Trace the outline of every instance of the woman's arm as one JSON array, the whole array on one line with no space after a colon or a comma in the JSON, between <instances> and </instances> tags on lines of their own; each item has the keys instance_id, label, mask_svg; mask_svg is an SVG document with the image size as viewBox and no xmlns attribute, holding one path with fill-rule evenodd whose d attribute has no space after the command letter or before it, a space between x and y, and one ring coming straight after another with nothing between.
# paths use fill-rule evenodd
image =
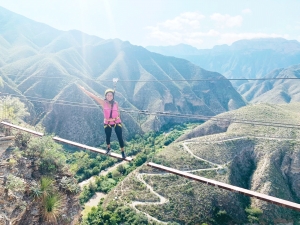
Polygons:
<instances>
[{"instance_id":1,"label":"woman's arm","mask_svg":"<svg viewBox=\"0 0 300 225\"><path fill-rule=\"evenodd\" d=\"M88 91L83 87L79 85L78 85L81 90L87 95L94 99L98 104L102 106L103 109L104 106L104 100L99 97Z\"/></svg>"}]
</instances>

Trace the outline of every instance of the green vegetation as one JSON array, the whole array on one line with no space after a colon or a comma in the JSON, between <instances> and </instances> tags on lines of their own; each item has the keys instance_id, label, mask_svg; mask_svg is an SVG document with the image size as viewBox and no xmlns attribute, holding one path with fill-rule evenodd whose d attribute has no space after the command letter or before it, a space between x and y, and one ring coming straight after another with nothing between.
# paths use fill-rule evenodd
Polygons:
<instances>
[{"instance_id":1,"label":"green vegetation","mask_svg":"<svg viewBox=\"0 0 300 225\"><path fill-rule=\"evenodd\" d=\"M41 211L41 213L45 221L48 221L52 223L57 223L57 217L61 215L62 214L64 210L63 209L66 201L65 197L62 193L58 192L58 188L55 185L55 183L53 179L49 177L42 177L40 181L40 184L34 185L36 186L31 187L32 195L35 199L40 205Z\"/></svg>"},{"instance_id":2,"label":"green vegetation","mask_svg":"<svg viewBox=\"0 0 300 225\"><path fill-rule=\"evenodd\" d=\"M161 205L138 205L137 208L143 212L145 212L158 219L164 221L173 221L182 224L200 224L204 223L213 224L225 224L218 222L226 217L230 222L233 213L243 213L243 205L240 204L238 199L234 193L225 191L221 189L204 184L196 182L174 175L166 175L162 176L158 175L152 175L150 176L144 175L146 183L151 184L155 191L169 200L169 202ZM220 180L219 176L215 175L214 180ZM139 202L143 200L144 196L138 198ZM129 180L127 184L132 191Z\"/></svg>"},{"instance_id":3,"label":"green vegetation","mask_svg":"<svg viewBox=\"0 0 300 225\"><path fill-rule=\"evenodd\" d=\"M53 140L51 136L36 137L31 137L29 142L27 135L23 133L19 133L15 143L25 157L27 157L33 160L34 165L38 167L39 171L42 175L46 175L53 176L59 172L66 170L66 158L63 152L62 146L58 144ZM28 146L24 151L24 142Z\"/></svg>"},{"instance_id":4,"label":"green vegetation","mask_svg":"<svg viewBox=\"0 0 300 225\"><path fill-rule=\"evenodd\" d=\"M175 140L175 136L180 136L185 132L184 128L186 129L196 125L190 124L185 124L182 126L175 126L166 136L166 133L162 131L157 133L151 132L146 134L142 137L137 135L131 141L127 142L126 153L129 155L136 154L133 161L124 165L119 165L115 171L109 173L105 176L96 176L95 182L84 186L79 198L82 205L89 200L96 192L102 192L107 193L119 183L125 179L129 174L148 160L154 160L153 156L156 151L161 151L167 139L170 140ZM111 211L105 214L110 215L115 219L115 216L111 215L116 212L120 212L122 216L122 211L131 211L126 213L128 215L121 219L117 219L125 224L153 224L146 222L149 220L145 220L145 223L140 219L140 215L136 213L133 209L120 203L115 205L113 213ZM102 224L103 220L99 214L106 212L100 205L96 208L92 209L92 213L88 214L88 219L84 221L84 224ZM145 187L137 181L134 188L135 192L131 194L133 198L138 198L140 195L139 190L142 191ZM118 143L114 142L111 146L114 148L118 148ZM154 201L157 201L157 197L151 197L148 193L148 197ZM96 216L99 220L93 220ZM92 221L99 221L96 223L90 222ZM111 220L109 224L114 224Z\"/></svg>"},{"instance_id":5,"label":"green vegetation","mask_svg":"<svg viewBox=\"0 0 300 225\"><path fill-rule=\"evenodd\" d=\"M247 215L248 220L251 224L256 223L260 222L259 221L259 217L263 214L263 211L258 208L246 208L245 210L248 216Z\"/></svg>"},{"instance_id":6,"label":"green vegetation","mask_svg":"<svg viewBox=\"0 0 300 225\"><path fill-rule=\"evenodd\" d=\"M192 173L208 178L250 189L285 199L291 199L296 194L291 190L295 190L294 183L287 183L281 168L290 168L291 159L298 155L300 143L294 139L300 136L298 130L290 128L257 126L250 124L232 124L228 127L227 132L195 138L193 143L173 142L193 125L175 126L171 129L155 133L151 132L143 136L137 135L131 140L126 143L126 154L136 156L132 162L120 165L113 171L104 176L96 176L94 182L85 186L79 197L80 203L84 204L97 192L103 192L108 194L104 202L97 207L92 208L91 212L84 219L83 224L149 224L142 215L127 205L134 201L151 202L147 204L137 204L136 208L162 221L172 221L181 224L201 224L264 223L272 222L275 217L279 215L289 221L299 217L297 213L288 209L273 205L231 192L173 175L153 174L160 172L144 165L146 160L185 171L194 170L200 170ZM75 175L72 179L66 176L54 184L65 193L78 193L78 186L74 185L76 179L81 181L94 175L118 162L118 160L88 152L69 150L65 151L51 140L51 137L33 138L18 133L16 140L18 147L18 152L27 157L33 159L34 165L43 176L53 178L53 175L66 170L69 165ZM257 115L257 119L262 119L261 114L268 115L268 119L273 120L285 115L279 106L273 109L268 105L260 105L255 109L246 107L237 111L236 118L240 117L244 119L253 118L253 114ZM48 212L61 212L58 206L62 206L64 202L56 202L64 197L53 196L53 192L49 191L46 206ZM41 199L46 189L42 184L31 188L32 196L36 199ZM150 204L159 202L159 198L147 189L143 181L150 185L160 195L166 198L168 202L161 204ZM118 151L118 143L113 141L112 145L113 151ZM295 179L291 173L285 170L284 174L290 179ZM222 174L214 163L223 166ZM297 115L296 109L291 108L291 115ZM48 220L54 220L55 216L48 215ZM295 117L294 122L298 122L299 118ZM268 109L273 113L263 112ZM249 112L249 116L245 116L245 112ZM288 113L285 118L291 118ZM226 114L233 116L231 112ZM211 169L202 171L200 169ZM205 162L201 158L210 162Z\"/></svg>"},{"instance_id":7,"label":"green vegetation","mask_svg":"<svg viewBox=\"0 0 300 225\"><path fill-rule=\"evenodd\" d=\"M103 155L84 151L80 150L82 151L78 151L72 152L68 151L66 155L67 157L67 161L66 161L70 166L71 170L75 173L75 178L80 182L100 173L100 171L105 169L115 164L117 161L116 159Z\"/></svg>"},{"instance_id":8,"label":"green vegetation","mask_svg":"<svg viewBox=\"0 0 300 225\"><path fill-rule=\"evenodd\" d=\"M31 207L39 212L39 216L38 220L43 223L60 224L67 224L70 216L74 219L74 215L70 215L68 207L64 207L72 201L72 207L77 205L77 212L79 212L79 205L76 199L76 195L80 190L76 180L72 176L66 163L66 158L62 146L56 143L51 136L35 137L25 132L18 131L1 126L1 131L6 133L6 135L15 135L15 145L14 149L8 148L6 152L7 156L5 164L10 171L5 184L5 191L12 191L10 195L23 196L25 200L16 208L24 212L28 211L28 218L20 218L24 221L33 216L30 213ZM1 116L10 122L27 127L30 125L24 125L22 119L28 115L25 105L16 98L6 97L2 102L0 110ZM28 172L26 168L30 168ZM73 208L72 213L75 213ZM62 215L68 215L65 217Z\"/></svg>"},{"instance_id":9,"label":"green vegetation","mask_svg":"<svg viewBox=\"0 0 300 225\"><path fill-rule=\"evenodd\" d=\"M9 174L7 178L7 181L6 188L10 190L15 191L23 192L25 190L24 181L24 180L11 174Z\"/></svg>"},{"instance_id":10,"label":"green vegetation","mask_svg":"<svg viewBox=\"0 0 300 225\"><path fill-rule=\"evenodd\" d=\"M101 202L100 202L97 208L93 207L87 218L83 220L82 225L103 225L108 224L115 225L119 224L130 225L141 225L156 224L154 223L149 223L147 217L143 215L139 214L135 214L137 213L131 208L127 206L121 205L115 202L112 202L106 210L102 208L102 206Z\"/></svg>"},{"instance_id":11,"label":"green vegetation","mask_svg":"<svg viewBox=\"0 0 300 225\"><path fill-rule=\"evenodd\" d=\"M19 98L18 98L7 96L2 100L2 104L0 104L0 118L4 118L13 122L19 122L21 118L22 119L27 116L29 116L29 114L25 106L25 104L20 101Z\"/></svg>"},{"instance_id":12,"label":"green vegetation","mask_svg":"<svg viewBox=\"0 0 300 225\"><path fill-rule=\"evenodd\" d=\"M279 127L269 127L260 125L231 123L226 132L194 138L191 142L179 142L173 143L166 147L160 148L161 140L166 140L166 135L155 138L155 144L158 144L155 153L149 153L147 160L181 170L212 169L203 171L195 171L194 174L215 180L254 190L266 194L284 199L294 199L297 203L297 197L293 197L297 188L293 183L287 182L286 176L295 181L296 177L281 168L290 168L291 158L297 160L300 143L294 139L299 139L300 133L298 129ZM287 221L296 222L299 217L299 213L290 209L274 205L239 194L182 178L174 175L154 174L162 172L143 165L123 180L121 185L117 185L115 189L106 196L103 206L106 208L112 201L117 201L126 205L136 201L147 203L135 205L137 209L162 221L172 221L181 224L223 224L264 223L269 224L274 222L274 218L283 218ZM219 117L276 122L286 122L299 124L299 111L293 105L283 106L262 105L245 107L233 112L223 113ZM169 201L163 204L158 204L159 199L145 187L144 183L137 178L142 175L144 181L152 187L154 191ZM217 121L211 121L209 127L204 124L192 130L203 134L212 127ZM212 162L223 167L222 171L215 166ZM205 162L195 156L202 158L212 163ZM188 154L187 149L194 155Z\"/></svg>"},{"instance_id":13,"label":"green vegetation","mask_svg":"<svg viewBox=\"0 0 300 225\"><path fill-rule=\"evenodd\" d=\"M57 217L63 213L63 209L65 201L65 200L62 195L54 193L45 197L42 201L43 203L43 210L42 212L44 217L46 221L48 221L52 223L57 223Z\"/></svg>"},{"instance_id":14,"label":"green vegetation","mask_svg":"<svg viewBox=\"0 0 300 225\"><path fill-rule=\"evenodd\" d=\"M153 156L156 151L160 151L166 140L176 139L174 138L182 135L185 131L185 129L196 125L193 124L183 124L182 126L176 125L172 131L166 136L165 132L161 131L156 133L152 132L146 134L142 137L137 135L131 141L127 142L126 153L127 155L131 155L136 154L134 160L126 165L119 165L116 170L106 176L96 176L95 183L85 186L83 190L80 195L80 201L82 205L89 200L97 191L107 193L121 181L130 173L140 166L148 160L156 160ZM76 174L80 182L82 178L81 174L95 175L99 174L100 170L95 174L91 173L91 168L96 168L97 163L104 169L114 164L117 160L110 158L106 156L97 155L93 153L76 152L69 156L68 162L71 163L71 168L77 168ZM111 147L116 151L119 147L117 142L112 142ZM94 156L96 160L94 158L90 158Z\"/></svg>"},{"instance_id":15,"label":"green vegetation","mask_svg":"<svg viewBox=\"0 0 300 225\"><path fill-rule=\"evenodd\" d=\"M15 141L16 148L12 152L16 164L20 158L25 157L30 160L34 172L39 179L31 181L30 185L24 183L22 179L13 175L9 175L8 178L6 188L16 192L17 191L26 191L38 205L42 221L47 221L55 224L64 220L61 216L67 213L68 209L64 206L67 204L67 196L75 196L80 190L76 180L70 174L64 153L61 145L57 144L52 138L51 136L37 137L31 136L29 139L27 134L21 132L17 134Z\"/></svg>"},{"instance_id":16,"label":"green vegetation","mask_svg":"<svg viewBox=\"0 0 300 225\"><path fill-rule=\"evenodd\" d=\"M148 219L145 215L141 214L137 214L136 211L131 208L130 207L118 202L115 201L111 202L105 209L102 205L102 200L98 205L97 207L93 207L87 217L88 218L84 218L81 224L84 225L104 225L108 224L113 225L121 224L126 225L151 225L162 224L154 221L148 221ZM178 225L178 223L166 223L169 225Z\"/></svg>"},{"instance_id":17,"label":"green vegetation","mask_svg":"<svg viewBox=\"0 0 300 225\"><path fill-rule=\"evenodd\" d=\"M73 177L69 177L63 176L61 180L59 186L60 184L60 188L66 192L73 193L71 194L76 194L80 192L80 188L77 183L76 179Z\"/></svg>"}]
</instances>

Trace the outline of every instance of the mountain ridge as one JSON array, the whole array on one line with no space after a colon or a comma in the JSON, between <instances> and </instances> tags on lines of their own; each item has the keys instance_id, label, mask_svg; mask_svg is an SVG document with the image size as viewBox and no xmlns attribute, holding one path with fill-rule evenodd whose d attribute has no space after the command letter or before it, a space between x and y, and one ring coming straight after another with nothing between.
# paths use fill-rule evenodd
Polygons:
<instances>
[{"instance_id":1,"label":"mountain ridge","mask_svg":"<svg viewBox=\"0 0 300 225\"><path fill-rule=\"evenodd\" d=\"M275 69L287 67L296 64L300 64L300 43L295 40L288 40L281 38L263 38L259 39L242 40L234 42L231 46L225 45L214 46L212 49L199 49L193 48L195 52L189 56L188 51L191 46L186 47L187 51L183 50L178 46L183 47L186 45L160 47L152 46L148 46L147 49L161 54L171 55L177 57L186 59L199 66L205 69L218 72L229 78L259 78Z\"/></svg>"},{"instance_id":2,"label":"mountain ridge","mask_svg":"<svg viewBox=\"0 0 300 225\"><path fill-rule=\"evenodd\" d=\"M255 103L263 102L274 103L278 103L280 104L285 103L296 102L300 102L300 92L299 88L300 70L300 63L299 65L295 65L287 68L274 70L270 73L266 75L266 79L270 78L270 80L260 81L250 81L245 87L245 83L238 88L238 91L247 101ZM276 80L276 78L291 78L284 80Z\"/></svg>"},{"instance_id":3,"label":"mountain ridge","mask_svg":"<svg viewBox=\"0 0 300 225\"><path fill-rule=\"evenodd\" d=\"M5 48L7 55L1 57L3 64L0 68L0 72L3 76L4 87L0 89L2 93L14 90L12 94L19 95L26 103L31 110L31 117L27 120L37 122L45 126L48 133L54 133L60 137L92 145L98 145L104 141L104 133L102 129L103 114L101 108L92 108L88 112L89 107L84 104L95 105L78 89L77 85L81 85L103 98L104 90L113 86L112 78L119 78L116 88L116 99L124 110L121 114L124 125L124 134L126 138L134 136L136 132L151 131L156 124L162 126L167 123L179 123L194 120L171 117L158 117L159 123L154 122L158 119L150 114L140 125L137 120L138 110L142 110L179 113L184 114L196 114L213 115L243 106L245 102L228 81L220 74L204 70L186 60L173 57L167 57L150 52L142 47L131 45L128 41L124 42L118 39L106 40L77 31L60 31L48 26L40 30L44 25L2 9L0 13L0 37L0 47ZM218 79L218 81L188 82L183 80L200 79ZM4 20L2 11L12 15ZM78 129L85 129L87 135L81 135ZM16 29L8 28L6 24L15 24ZM86 123L83 118L90 118ZM125 111L136 110L135 113ZM183 81L174 81L178 78Z\"/></svg>"}]
</instances>

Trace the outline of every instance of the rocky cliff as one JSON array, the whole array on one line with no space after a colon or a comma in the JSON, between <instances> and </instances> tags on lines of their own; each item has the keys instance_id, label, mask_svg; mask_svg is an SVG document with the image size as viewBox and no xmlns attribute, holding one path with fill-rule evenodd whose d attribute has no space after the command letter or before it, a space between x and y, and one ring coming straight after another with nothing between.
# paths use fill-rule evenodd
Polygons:
<instances>
[{"instance_id":1,"label":"rocky cliff","mask_svg":"<svg viewBox=\"0 0 300 225\"><path fill-rule=\"evenodd\" d=\"M38 161L35 157L24 154L28 149L26 148L19 150L21 146L17 147L15 136L5 137L2 134L0 138L0 220L0 224L6 225L13 224L11 225L55 224L77 224L80 220L81 207L77 198L78 190L67 188L71 181L76 185L77 182L73 179L70 173L60 170L56 170L55 174L46 174L43 168L44 162ZM43 197L46 192L46 188L51 187L63 199L63 203L55 199L56 194L48 192L48 197ZM43 183L42 179L47 179L43 177L51 177L51 185L45 186L45 182ZM20 133L17 138L20 140ZM53 201L49 200L50 195ZM23 137L23 141L27 139ZM55 206L59 203L59 207Z\"/></svg>"}]
</instances>

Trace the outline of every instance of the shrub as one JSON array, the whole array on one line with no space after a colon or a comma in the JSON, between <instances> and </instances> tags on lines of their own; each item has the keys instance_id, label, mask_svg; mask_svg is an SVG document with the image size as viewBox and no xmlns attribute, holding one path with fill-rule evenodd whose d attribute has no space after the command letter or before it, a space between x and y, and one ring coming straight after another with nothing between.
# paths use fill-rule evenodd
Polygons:
<instances>
[{"instance_id":1,"label":"shrub","mask_svg":"<svg viewBox=\"0 0 300 225\"><path fill-rule=\"evenodd\" d=\"M1 108L0 109L1 118L5 118L9 120L14 121L22 119L27 116L29 116L29 114L26 107L25 108L25 104L20 101L19 98L7 96L3 100L3 104L0 105Z\"/></svg>"},{"instance_id":2,"label":"shrub","mask_svg":"<svg viewBox=\"0 0 300 225\"><path fill-rule=\"evenodd\" d=\"M245 210L248 216L247 217L249 222L251 223L255 223L259 222L259 218L262 214L263 213L262 210L261 210L258 208L253 208L249 207L251 208L246 208Z\"/></svg>"},{"instance_id":3,"label":"shrub","mask_svg":"<svg viewBox=\"0 0 300 225\"><path fill-rule=\"evenodd\" d=\"M68 177L64 176L60 181L60 184L59 184L62 189L68 192L74 193L76 193L74 194L79 193L80 189L80 188L75 178Z\"/></svg>"},{"instance_id":4,"label":"shrub","mask_svg":"<svg viewBox=\"0 0 300 225\"><path fill-rule=\"evenodd\" d=\"M18 132L15 136L15 145L21 150L23 150L27 148L29 141L30 143L31 135L28 133L22 132Z\"/></svg>"},{"instance_id":5,"label":"shrub","mask_svg":"<svg viewBox=\"0 0 300 225\"><path fill-rule=\"evenodd\" d=\"M7 178L6 188L13 191L18 191L23 192L25 189L24 180L11 174L9 174Z\"/></svg>"}]
</instances>

